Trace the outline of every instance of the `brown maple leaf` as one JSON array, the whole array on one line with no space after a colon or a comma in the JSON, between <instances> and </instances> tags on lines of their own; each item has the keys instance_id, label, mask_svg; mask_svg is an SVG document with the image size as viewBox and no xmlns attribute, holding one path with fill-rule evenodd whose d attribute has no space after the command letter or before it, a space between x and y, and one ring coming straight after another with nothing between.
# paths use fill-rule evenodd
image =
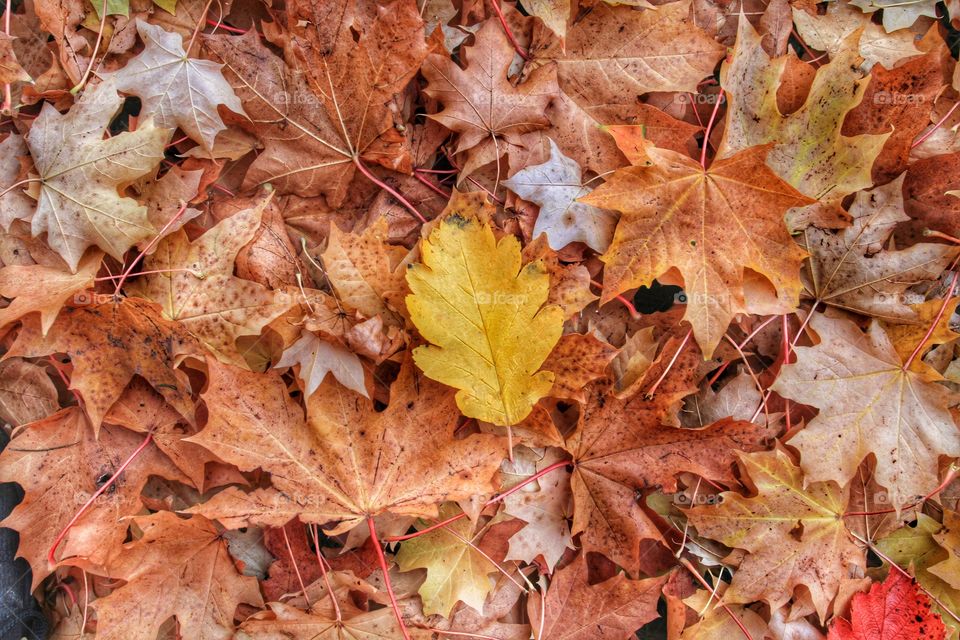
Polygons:
<instances>
[{"instance_id":1,"label":"brown maple leaf","mask_svg":"<svg viewBox=\"0 0 960 640\"><path fill-rule=\"evenodd\" d=\"M290 2L287 6L287 20L290 28L276 37L282 40L286 59L275 56L252 30L242 37L208 36L203 42L224 63L225 76L234 88L253 124L247 125L264 143L265 148L246 172L245 185L249 187L269 182L282 192L292 192L302 196L324 195L333 207L341 205L357 168L364 161L375 162L391 168L410 171L411 162L405 137L397 130L389 104L413 77L429 50L416 4L411 0L392 0L369 15L352 0L333 3Z\"/></svg>"},{"instance_id":2,"label":"brown maple leaf","mask_svg":"<svg viewBox=\"0 0 960 640\"><path fill-rule=\"evenodd\" d=\"M702 429L676 428L664 424L679 401L694 389L691 378L698 354L688 350L678 361L658 389L653 401L640 394L624 401L613 396L608 385L596 384L591 387L576 431L567 438L565 448L573 455L574 467L572 485L574 500L573 533L581 533L581 544L585 550L600 552L629 571L636 572L639 560L639 544L642 539L661 540L659 531L637 502L636 488L661 487L667 492L677 491L676 474L687 471L715 481L732 483L736 450L750 451L762 448L764 440L775 435L774 430L747 422L723 421Z\"/></svg>"},{"instance_id":3,"label":"brown maple leaf","mask_svg":"<svg viewBox=\"0 0 960 640\"><path fill-rule=\"evenodd\" d=\"M627 6L611 6L601 2L574 25L565 40L551 38L547 46L533 52L536 60L556 61L560 86L567 95L590 104L633 104L639 95L655 91L677 91L696 92L698 83L712 72L724 53L724 48L712 39L690 19L690 1L685 0L639 11Z\"/></svg>"},{"instance_id":4,"label":"brown maple leaf","mask_svg":"<svg viewBox=\"0 0 960 640\"><path fill-rule=\"evenodd\" d=\"M13 439L0 457L0 482L19 482L24 490L24 499L3 522L4 526L21 532L18 555L28 560L33 570L33 589L54 569L48 565L48 551L69 522L100 487L143 442L143 437L121 428L104 425L96 437L85 416L77 407L69 407L26 427ZM109 490L98 497L69 530L57 548L55 559L99 565L107 560L124 540L129 523L122 518L134 515L141 510L140 491L151 474L182 481L186 480L162 453L151 447L137 455L136 461L128 466Z\"/></svg>"},{"instance_id":5,"label":"brown maple leaf","mask_svg":"<svg viewBox=\"0 0 960 640\"><path fill-rule=\"evenodd\" d=\"M627 640L633 637L637 629L658 617L657 605L666 577L631 580L620 574L597 584L588 582L588 564L582 552L574 562L555 573L545 598L536 592L530 596L527 613L533 622L535 640Z\"/></svg>"},{"instance_id":6,"label":"brown maple leaf","mask_svg":"<svg viewBox=\"0 0 960 640\"><path fill-rule=\"evenodd\" d=\"M555 80L547 70L539 71L518 86L512 85L507 76L513 57L513 48L497 20L487 19L476 35L476 44L461 51L464 69L457 65L447 55L431 54L424 63L422 73L428 81L426 93L443 104L444 109L431 117L459 135L455 152L467 154L460 175L464 178L481 166L498 160L504 152L509 153L523 145L522 134L550 124L543 113L557 90Z\"/></svg>"},{"instance_id":7,"label":"brown maple leaf","mask_svg":"<svg viewBox=\"0 0 960 640\"><path fill-rule=\"evenodd\" d=\"M775 175L764 163L769 146L757 146L715 162L706 170L683 154L647 146L652 166L628 167L617 171L606 183L581 200L589 204L623 212L610 247L601 259L606 263L602 301L606 303L625 290L648 285L671 268L678 268L683 279L687 303L684 319L690 322L705 357L711 356L735 314L746 311L743 283L747 267L768 279L784 302L797 307L801 286L798 273L805 253L793 243L783 219L788 209L813 202Z\"/></svg>"},{"instance_id":8,"label":"brown maple leaf","mask_svg":"<svg viewBox=\"0 0 960 640\"><path fill-rule=\"evenodd\" d=\"M125 546L117 558L109 563L109 576L125 580L126 584L105 597L97 599L93 605L97 613L97 637L106 640L155 640L163 622L175 615L183 638L226 640L232 637L234 612L242 602L261 607L262 600L256 579L240 575L227 549L227 543L213 523L198 515L185 520L170 512L162 511L150 516L136 519L136 523L143 533L141 538Z\"/></svg>"},{"instance_id":9,"label":"brown maple leaf","mask_svg":"<svg viewBox=\"0 0 960 640\"><path fill-rule=\"evenodd\" d=\"M211 379L204 397L211 415L204 431L189 440L208 448L222 459L248 471L260 467L272 474L273 488L248 493L231 488L193 509L232 527L253 523L281 526L297 514L304 523L330 524L332 532L346 532L369 517L387 512L420 517L437 518L437 506L441 501L464 499L493 491L491 481L503 456L501 438L480 434L460 440L451 438L458 414L451 390L418 375L408 360L392 388L392 398L386 410L378 413L367 399L328 380L308 399L306 421L300 406L290 398L280 377L253 374L208 360Z\"/></svg>"},{"instance_id":10,"label":"brown maple leaf","mask_svg":"<svg viewBox=\"0 0 960 640\"><path fill-rule=\"evenodd\" d=\"M180 325L162 318L159 307L150 302L135 297L64 309L44 337L39 317L29 314L8 354L26 357L42 357L56 353L68 354L73 365L71 388L79 393L83 400L85 410L95 429L99 428L107 411L120 397L133 376L139 375L152 385L186 420L193 422L194 406L190 396L190 384L187 376L176 368L180 356L197 352L197 345Z\"/></svg>"}]
</instances>

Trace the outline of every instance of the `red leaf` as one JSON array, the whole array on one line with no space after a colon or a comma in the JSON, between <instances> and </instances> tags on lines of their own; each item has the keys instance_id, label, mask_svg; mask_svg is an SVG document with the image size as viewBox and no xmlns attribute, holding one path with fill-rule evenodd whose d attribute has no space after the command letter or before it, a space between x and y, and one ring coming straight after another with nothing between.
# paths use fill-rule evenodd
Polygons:
<instances>
[{"instance_id":1,"label":"red leaf","mask_svg":"<svg viewBox=\"0 0 960 640\"><path fill-rule=\"evenodd\" d=\"M899 571L893 570L883 583L874 583L868 593L859 593L854 596L851 607L850 621L839 618L829 631L828 640L942 640L945 636L945 627L939 615L931 612L931 602L927 595L920 590L915 582Z\"/></svg>"}]
</instances>

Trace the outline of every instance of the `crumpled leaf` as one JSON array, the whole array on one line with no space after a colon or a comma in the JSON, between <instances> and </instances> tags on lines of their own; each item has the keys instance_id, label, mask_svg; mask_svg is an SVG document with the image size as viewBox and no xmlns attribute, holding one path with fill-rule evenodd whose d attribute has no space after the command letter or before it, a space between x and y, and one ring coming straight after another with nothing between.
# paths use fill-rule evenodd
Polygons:
<instances>
[{"instance_id":1,"label":"crumpled leaf","mask_svg":"<svg viewBox=\"0 0 960 640\"><path fill-rule=\"evenodd\" d=\"M889 237L897 224L910 219L903 211L902 176L889 184L858 193L850 209L852 226L836 231L823 230L812 226L804 230L800 244L810 253L810 260L804 272L804 284L808 292L819 302L893 322L912 322L917 320L917 314L909 305L912 301L906 291L916 283L937 278L959 251L954 245L920 243L898 251L885 248Z\"/></svg>"},{"instance_id":2,"label":"crumpled leaf","mask_svg":"<svg viewBox=\"0 0 960 640\"><path fill-rule=\"evenodd\" d=\"M56 412L58 408L58 391L43 367L21 358L6 358L0 362L0 419L14 426L18 426L42 419Z\"/></svg>"},{"instance_id":3,"label":"crumpled leaf","mask_svg":"<svg viewBox=\"0 0 960 640\"><path fill-rule=\"evenodd\" d=\"M798 34L811 48L829 53L831 59L837 57L847 45L847 40L851 34L862 29L859 37L858 48L860 54L864 59L864 69L870 69L877 64L892 70L901 59L923 54L914 44L914 33L907 31L901 31L891 36L887 34L866 15L849 4L840 1L828 4L826 15L813 16L803 9L796 6L792 8L792 15Z\"/></svg>"},{"instance_id":4,"label":"crumpled leaf","mask_svg":"<svg viewBox=\"0 0 960 640\"><path fill-rule=\"evenodd\" d=\"M31 77L18 62L13 47L13 40L15 39L6 33L0 33L0 84L8 84L16 82L27 82L31 81Z\"/></svg>"},{"instance_id":5,"label":"crumpled leaf","mask_svg":"<svg viewBox=\"0 0 960 640\"><path fill-rule=\"evenodd\" d=\"M217 133L226 128L217 111L218 105L223 105L238 114L245 115L240 100L220 72L223 65L210 61L188 57L183 48L182 36L138 18L135 25L146 48L117 71L104 76L113 79L117 90L139 96L143 104L142 116L153 116L158 126L173 129L178 127L206 149L212 149Z\"/></svg>"},{"instance_id":6,"label":"crumpled leaf","mask_svg":"<svg viewBox=\"0 0 960 640\"><path fill-rule=\"evenodd\" d=\"M527 524L510 538L506 560L518 560L531 563L541 554L548 569L553 569L567 549L575 549L567 520L572 514L572 497L570 489L570 472L558 469L540 478L535 485L528 484L524 489L507 496L503 501L505 513L522 520ZM533 470L537 472L558 461L558 456L554 454L537 461Z\"/></svg>"},{"instance_id":7,"label":"crumpled leaf","mask_svg":"<svg viewBox=\"0 0 960 640\"><path fill-rule=\"evenodd\" d=\"M61 255L71 269L76 271L84 251L93 244L120 261L131 246L155 233L147 214L147 209L131 198L121 196L118 190L121 186L149 173L160 163L170 131L156 126L149 120L141 121L136 131L122 133L103 140L104 131L121 104L115 85L108 80L86 90L66 115L61 114L47 102L25 139L40 179L37 207L32 219L33 236L46 232L47 244Z\"/></svg>"},{"instance_id":8,"label":"crumpled leaf","mask_svg":"<svg viewBox=\"0 0 960 640\"><path fill-rule=\"evenodd\" d=\"M315 392L328 373L345 387L369 398L364 382L363 366L358 356L342 346L322 340L313 332L303 331L300 338L284 351L282 358L273 366L277 368L290 367L296 364L299 365L299 376L304 383L304 392L308 397Z\"/></svg>"},{"instance_id":9,"label":"crumpled leaf","mask_svg":"<svg viewBox=\"0 0 960 640\"><path fill-rule=\"evenodd\" d=\"M75 273L42 265L10 265L0 269L0 295L13 299L10 305L0 311L0 326L5 326L33 312L39 312L41 321L41 332L46 335L63 306L69 302L78 303L92 302L99 294L82 291L93 284L93 280L99 270L103 256L99 251L90 251L78 265Z\"/></svg>"},{"instance_id":10,"label":"crumpled leaf","mask_svg":"<svg viewBox=\"0 0 960 640\"><path fill-rule=\"evenodd\" d=\"M459 389L457 403L464 415L504 426L516 425L529 414L534 403L550 391L554 378L552 373L538 370L559 338L562 330L563 314L558 306L543 306L547 299L550 279L541 261L521 265L520 245L514 237L506 237L497 242L489 225L455 215L442 221L421 244L422 263L413 265L406 274L412 294L405 299L411 318L423 337L431 343L414 349L414 360L427 376Z\"/></svg>"},{"instance_id":11,"label":"crumpled leaf","mask_svg":"<svg viewBox=\"0 0 960 640\"><path fill-rule=\"evenodd\" d=\"M873 13L879 10L883 10L882 22L885 29L888 33L911 27L921 15L937 19L936 3L932 0L851 0L851 4L858 7L866 13Z\"/></svg>"},{"instance_id":12,"label":"crumpled leaf","mask_svg":"<svg viewBox=\"0 0 960 640\"><path fill-rule=\"evenodd\" d=\"M269 602L270 614L257 616L246 620L240 627L236 636L236 640L274 640L280 638L287 640L385 640L402 637L394 613L388 608L383 608L372 611L360 613L345 620L339 621L326 615L307 613L295 607L278 602ZM408 632L412 640L426 640L432 636L431 632L408 627Z\"/></svg>"},{"instance_id":13,"label":"crumpled leaf","mask_svg":"<svg viewBox=\"0 0 960 640\"><path fill-rule=\"evenodd\" d=\"M216 355L228 362L243 362L235 342L241 336L258 335L264 326L281 315L294 304L294 297L283 291L271 290L258 283L233 276L235 257L242 247L252 240L260 224L262 211L270 202L272 195L268 194L256 206L239 212L215 225L192 243L183 229L162 240L154 253L145 260L145 270L152 272L130 287L132 291L161 305L165 317L178 322Z\"/></svg>"}]
</instances>

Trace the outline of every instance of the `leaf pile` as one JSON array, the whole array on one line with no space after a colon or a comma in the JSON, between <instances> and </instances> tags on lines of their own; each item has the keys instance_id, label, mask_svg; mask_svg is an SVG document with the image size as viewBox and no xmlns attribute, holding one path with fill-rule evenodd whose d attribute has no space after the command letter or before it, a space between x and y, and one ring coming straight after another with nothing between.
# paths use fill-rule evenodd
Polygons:
<instances>
[{"instance_id":1,"label":"leaf pile","mask_svg":"<svg viewBox=\"0 0 960 640\"><path fill-rule=\"evenodd\" d=\"M475 638L503 640L960 639L960 315L960 69L957 1L493 0L13 0L6 5L0 44L0 412L10 443L0 455L0 481L20 484L24 498L1 524L20 534L17 554L31 567L31 589L56 638L147 640L393 640Z\"/></svg>"}]
</instances>

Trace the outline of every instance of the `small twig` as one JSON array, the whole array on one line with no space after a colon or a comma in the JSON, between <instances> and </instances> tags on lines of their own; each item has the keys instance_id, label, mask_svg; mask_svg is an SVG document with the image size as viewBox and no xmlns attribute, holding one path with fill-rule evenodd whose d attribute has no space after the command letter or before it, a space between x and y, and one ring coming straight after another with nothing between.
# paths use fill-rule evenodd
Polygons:
<instances>
[{"instance_id":1,"label":"small twig","mask_svg":"<svg viewBox=\"0 0 960 640\"><path fill-rule=\"evenodd\" d=\"M107 0L103 0L102 11L100 15L100 23L94 48L88 65L80 80L69 92L74 95L82 89L88 79L93 68L103 39L103 35L107 18Z\"/></svg>"},{"instance_id":2,"label":"small twig","mask_svg":"<svg viewBox=\"0 0 960 640\"><path fill-rule=\"evenodd\" d=\"M670 371L692 335L692 327L686 334L677 350L671 359L667 366L659 377L651 387L645 394L646 399L651 399L659 386L664 380Z\"/></svg>"},{"instance_id":3,"label":"small twig","mask_svg":"<svg viewBox=\"0 0 960 640\"><path fill-rule=\"evenodd\" d=\"M679 558L679 563L686 568L701 585L711 592L715 589L710 585L705 580L686 558ZM717 602L736 624L744 635L747 640L754 640L749 631L742 622L722 600Z\"/></svg>"},{"instance_id":4,"label":"small twig","mask_svg":"<svg viewBox=\"0 0 960 640\"><path fill-rule=\"evenodd\" d=\"M386 589L401 632L404 640L411 640L409 633L404 622L402 613L397 602L389 575L389 571L381 544L377 536L375 524L373 517L369 516L367 520L370 536L373 542L376 552L379 564L382 571Z\"/></svg>"},{"instance_id":5,"label":"small twig","mask_svg":"<svg viewBox=\"0 0 960 640\"><path fill-rule=\"evenodd\" d=\"M528 477L510 489L496 496L485 503L484 507L492 505L497 503L516 492L526 485L561 467L565 467L574 463L567 461L561 461L552 464L540 471ZM384 542L399 542L411 539L428 533L444 527L467 516L466 512L462 512L445 520L410 534L385 538Z\"/></svg>"},{"instance_id":6,"label":"small twig","mask_svg":"<svg viewBox=\"0 0 960 640\"><path fill-rule=\"evenodd\" d=\"M312 606L310 600L306 587L301 575L296 558L293 552L286 529L286 525L280 528L283 535L284 541L299 584L305 600L307 604L308 609Z\"/></svg>"},{"instance_id":7,"label":"small twig","mask_svg":"<svg viewBox=\"0 0 960 640\"><path fill-rule=\"evenodd\" d=\"M520 46L507 22L505 17L499 4L499 0L490 0L491 4L494 9L503 28L511 44L517 53L525 62L530 60L529 54Z\"/></svg>"},{"instance_id":8,"label":"small twig","mask_svg":"<svg viewBox=\"0 0 960 640\"><path fill-rule=\"evenodd\" d=\"M153 437L153 433L149 432L144 440L138 447L121 465L114 473L86 502L77 512L68 523L57 537L48 551L47 561L51 567L56 566L57 562L55 558L55 554L57 549L69 531L89 508L93 504L95 500L112 486L127 467L150 443Z\"/></svg>"}]
</instances>

